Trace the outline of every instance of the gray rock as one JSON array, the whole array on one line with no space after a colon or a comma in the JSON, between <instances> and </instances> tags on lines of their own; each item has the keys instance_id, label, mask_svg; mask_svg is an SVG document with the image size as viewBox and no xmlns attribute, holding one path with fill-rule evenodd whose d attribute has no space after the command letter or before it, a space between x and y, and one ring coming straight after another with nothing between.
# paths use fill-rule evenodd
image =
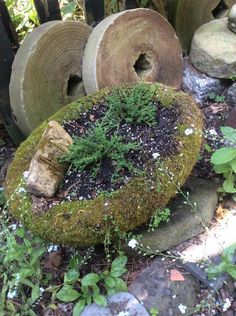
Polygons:
<instances>
[{"instance_id":1,"label":"gray rock","mask_svg":"<svg viewBox=\"0 0 236 316\"><path fill-rule=\"evenodd\" d=\"M180 195L175 199L173 205L167 206L172 210L169 222L161 224L160 227L153 232L141 231L140 233L142 236L140 241L144 247L149 247L153 250L165 251L199 234L205 230L205 226L209 226L210 223L214 215L215 208L218 200L217 190L219 185L209 180L203 179L192 179L188 181L187 186L190 195L189 197L193 204L195 201L197 205L197 211L193 212L192 208L187 204L185 204L186 200ZM134 250L128 247L125 250L132 254L136 254Z\"/></svg>"},{"instance_id":2,"label":"gray rock","mask_svg":"<svg viewBox=\"0 0 236 316\"><path fill-rule=\"evenodd\" d=\"M189 57L184 57L184 70L181 88L184 92L189 93L195 100L197 102L201 104L207 101L209 93L213 92L216 94L221 94L228 86L228 82L223 79L219 79L210 77L200 72L195 68L193 66L189 61Z\"/></svg>"},{"instance_id":3,"label":"gray rock","mask_svg":"<svg viewBox=\"0 0 236 316\"><path fill-rule=\"evenodd\" d=\"M107 307L102 307L98 305L95 303L94 303L85 307L85 308L81 314L80 316L114 316L111 313L110 309Z\"/></svg>"},{"instance_id":4,"label":"gray rock","mask_svg":"<svg viewBox=\"0 0 236 316\"><path fill-rule=\"evenodd\" d=\"M200 71L209 75L210 76L218 78L224 78L228 79L236 73L236 55L235 51L236 43L236 34L229 30L227 23L228 23L227 18L223 19L217 19L203 25L195 32L191 45L190 56L191 63Z\"/></svg>"},{"instance_id":5,"label":"gray rock","mask_svg":"<svg viewBox=\"0 0 236 316\"><path fill-rule=\"evenodd\" d=\"M143 271L131 285L129 291L139 299L148 310L154 307L158 308L159 316L180 316L181 314L179 306L186 306L186 314L190 315L189 313L192 309L194 307L197 296L199 292L199 282L194 277L189 274L183 274L185 280L179 281L170 281L170 269L177 269L180 273L180 268L169 262L167 263L160 258L156 258L151 265Z\"/></svg>"},{"instance_id":6,"label":"gray rock","mask_svg":"<svg viewBox=\"0 0 236 316\"><path fill-rule=\"evenodd\" d=\"M228 18L228 25L229 29L235 33L236 33L236 4L234 5L233 5L229 13Z\"/></svg>"},{"instance_id":7,"label":"gray rock","mask_svg":"<svg viewBox=\"0 0 236 316\"><path fill-rule=\"evenodd\" d=\"M231 111L228 116L228 117L225 122L224 125L227 126L234 128L236 128L236 105Z\"/></svg>"},{"instance_id":8,"label":"gray rock","mask_svg":"<svg viewBox=\"0 0 236 316\"><path fill-rule=\"evenodd\" d=\"M63 178L67 168L65 164L60 163L59 159L67 152L69 147L73 142L73 140L67 132L63 128L60 124L55 121L50 121L47 126L36 148L34 155L31 160L29 168L29 174L26 180L27 188L29 192L38 197L46 197L51 198L55 193L59 185Z\"/></svg>"},{"instance_id":9,"label":"gray rock","mask_svg":"<svg viewBox=\"0 0 236 316\"><path fill-rule=\"evenodd\" d=\"M122 292L114 295L108 298L108 303L113 316L120 314L118 313L123 312L121 311L126 312L130 316L149 316L149 314L144 306L140 304L140 302L131 294L127 292Z\"/></svg>"},{"instance_id":10,"label":"gray rock","mask_svg":"<svg viewBox=\"0 0 236 316\"><path fill-rule=\"evenodd\" d=\"M149 314L144 306L140 304L140 302L131 294L127 292L121 292L107 298L108 305L109 306L105 308L100 306L95 303L92 304L86 307L85 308L81 314L81 316L116 316L123 312L125 315L125 313L130 316L149 316Z\"/></svg>"},{"instance_id":11,"label":"gray rock","mask_svg":"<svg viewBox=\"0 0 236 316\"><path fill-rule=\"evenodd\" d=\"M235 83L231 85L227 92L226 97L226 103L229 105L234 107L235 106L236 108L236 83Z\"/></svg>"}]
</instances>

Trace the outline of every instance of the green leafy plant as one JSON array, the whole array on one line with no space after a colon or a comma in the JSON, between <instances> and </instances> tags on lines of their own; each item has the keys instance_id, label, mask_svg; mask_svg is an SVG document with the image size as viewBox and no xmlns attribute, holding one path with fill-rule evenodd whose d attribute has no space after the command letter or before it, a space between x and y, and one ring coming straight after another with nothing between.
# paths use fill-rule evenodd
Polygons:
<instances>
[{"instance_id":1,"label":"green leafy plant","mask_svg":"<svg viewBox=\"0 0 236 316\"><path fill-rule=\"evenodd\" d=\"M234 199L236 197L236 189L235 185L236 179L236 147L232 147L236 145L236 129L228 127L222 127L221 129L224 138L228 141L229 147L223 147L217 150L212 154L211 158L211 162L214 166L215 172L223 175L225 179L222 186L219 190L219 192L228 193L233 194Z\"/></svg>"},{"instance_id":2,"label":"green leafy plant","mask_svg":"<svg viewBox=\"0 0 236 316\"><path fill-rule=\"evenodd\" d=\"M128 92L123 89L117 89L110 95L106 97L106 99L108 106L107 114L105 118L108 122L112 122L115 126L119 126L120 122L125 122L129 124L146 124L150 125L156 124L156 115L157 111L156 106L152 103L155 92L151 86L143 83L142 83L136 85Z\"/></svg>"},{"instance_id":3,"label":"green leafy plant","mask_svg":"<svg viewBox=\"0 0 236 316\"><path fill-rule=\"evenodd\" d=\"M30 31L34 28L39 25L39 23L34 4L33 0L6 0L6 5L9 11L14 27L15 27L21 41L24 38L28 31Z\"/></svg>"},{"instance_id":4,"label":"green leafy plant","mask_svg":"<svg viewBox=\"0 0 236 316\"><path fill-rule=\"evenodd\" d=\"M152 307L149 312L151 316L158 316L159 315L159 311L157 307Z\"/></svg>"},{"instance_id":5,"label":"green leafy plant","mask_svg":"<svg viewBox=\"0 0 236 316\"><path fill-rule=\"evenodd\" d=\"M212 101L216 102L217 103L223 103L225 100L225 96L219 95L215 94L217 93L212 92L208 94L208 98Z\"/></svg>"},{"instance_id":6,"label":"green leafy plant","mask_svg":"<svg viewBox=\"0 0 236 316\"><path fill-rule=\"evenodd\" d=\"M131 171L134 171L134 166L126 160L125 155L132 150L137 150L139 146L135 143L129 143L125 144L122 137L114 134L108 137L108 132L107 128L104 128L102 124L97 124L96 126L91 128L87 134L82 137L78 138L74 138L74 143L70 146L68 154L67 154L62 157L62 161L69 162L78 170L82 171L89 166L91 167L91 174L94 176L99 172L102 161L106 158L110 159L113 163L114 171L114 177L118 176L119 172L123 169L126 168Z\"/></svg>"},{"instance_id":7,"label":"green leafy plant","mask_svg":"<svg viewBox=\"0 0 236 316\"><path fill-rule=\"evenodd\" d=\"M236 75L232 75L229 79L233 81L236 81Z\"/></svg>"},{"instance_id":8,"label":"green leafy plant","mask_svg":"<svg viewBox=\"0 0 236 316\"><path fill-rule=\"evenodd\" d=\"M22 303L20 309L21 315L36 315L32 308L33 304L39 299L44 290L42 287L45 277L42 272L40 265L40 261L46 250L45 244L41 239L30 234L22 227L15 229L16 224L12 224L10 229L5 227L3 239L1 240L0 267L0 272L2 280L2 284L0 306L0 313L3 312L3 314L8 311L14 311L16 315L18 311L17 311L12 302L12 299L21 298Z\"/></svg>"},{"instance_id":9,"label":"green leafy plant","mask_svg":"<svg viewBox=\"0 0 236 316\"><path fill-rule=\"evenodd\" d=\"M221 256L221 261L220 263L216 265L210 265L212 266L208 267L207 272L210 279L214 278L226 272L227 273L234 279L236 279L236 266L233 262L234 254L235 256L236 246L236 242L225 249L224 250Z\"/></svg>"},{"instance_id":10,"label":"green leafy plant","mask_svg":"<svg viewBox=\"0 0 236 316\"><path fill-rule=\"evenodd\" d=\"M162 209L164 210L157 209L157 210L152 216L149 224L148 231L153 231L157 228L159 227L160 223L165 222L167 223L169 221L170 215L170 209L166 208Z\"/></svg>"},{"instance_id":11,"label":"green leafy plant","mask_svg":"<svg viewBox=\"0 0 236 316\"><path fill-rule=\"evenodd\" d=\"M86 275L80 280L80 272L75 269L70 269L64 276L64 281L63 286L58 290L56 287L56 298L64 302L70 302L75 301L75 304L73 312L73 316L79 316L83 310L85 306L90 304L94 302L101 306L107 306L105 295L111 295L121 291L127 291L127 286L121 277L127 270L126 270L125 266L127 262L127 257L122 255L121 255L112 261L110 269L103 272L97 273L90 273Z\"/></svg>"}]
</instances>

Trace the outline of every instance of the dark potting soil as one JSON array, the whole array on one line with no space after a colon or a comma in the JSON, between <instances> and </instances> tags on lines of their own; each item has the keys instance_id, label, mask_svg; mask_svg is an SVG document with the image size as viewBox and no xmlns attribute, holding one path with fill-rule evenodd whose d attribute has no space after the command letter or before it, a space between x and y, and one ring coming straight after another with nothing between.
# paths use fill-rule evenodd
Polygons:
<instances>
[{"instance_id":1,"label":"dark potting soil","mask_svg":"<svg viewBox=\"0 0 236 316\"><path fill-rule=\"evenodd\" d=\"M180 115L180 108L176 104L169 108L163 108L158 104L154 104L157 108L156 121L156 125L152 126L141 124L140 125L128 124L122 121L116 133L124 138L124 143L134 142L138 143L140 147L136 150L130 151L126 156L127 161L133 164L137 170L142 171L147 161L153 160L156 155L163 157L174 155L178 150L175 138L177 131L178 119ZM128 169L124 169L120 172L118 180L113 181L112 177L114 172L113 162L109 159L104 159L101 164L101 167L95 178L91 175L89 166L82 172L70 167L55 197L58 202L61 200L67 200L71 201L76 200L93 199L102 191L111 192L117 190L130 180L133 176ZM102 104L98 104L90 110L83 113L77 120L73 120L65 123L63 127L71 136L83 136L91 128L104 116L107 109L106 105Z\"/></svg>"}]
</instances>

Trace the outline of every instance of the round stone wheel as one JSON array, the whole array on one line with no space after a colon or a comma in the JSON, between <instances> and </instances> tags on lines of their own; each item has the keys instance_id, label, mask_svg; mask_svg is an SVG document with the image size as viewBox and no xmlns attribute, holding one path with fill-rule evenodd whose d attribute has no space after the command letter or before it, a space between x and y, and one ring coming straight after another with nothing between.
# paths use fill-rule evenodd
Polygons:
<instances>
[{"instance_id":1,"label":"round stone wheel","mask_svg":"<svg viewBox=\"0 0 236 316\"><path fill-rule=\"evenodd\" d=\"M182 76L182 50L178 39L171 25L158 13L148 9L135 9L118 13L108 17L101 22L95 27L90 36L87 43L83 60L83 78L85 89L87 94L93 93L101 88L115 86L122 84L142 81L149 82L158 82L178 88L180 87Z\"/></svg>"},{"instance_id":2,"label":"round stone wheel","mask_svg":"<svg viewBox=\"0 0 236 316\"><path fill-rule=\"evenodd\" d=\"M92 29L91 27L83 23L71 21L54 21L43 24L29 33L19 49L13 63L10 85L10 100L15 119L17 124L23 133L27 135L33 130L42 122L65 105L80 97L85 95L82 78L82 59L85 44Z\"/></svg>"},{"instance_id":3,"label":"round stone wheel","mask_svg":"<svg viewBox=\"0 0 236 316\"><path fill-rule=\"evenodd\" d=\"M173 137L177 148L177 152L156 160L154 158L147 161L147 166L152 166L151 173L144 168L144 172L134 177L121 187L108 195L101 192L96 198L89 200L78 200L74 201L64 200L61 204L53 203L49 209L47 200L35 200L36 198L28 193L26 183L22 179L23 172L29 170L30 162L39 141L47 125L47 121L43 123L20 145L8 170L4 192L6 196L9 211L34 233L57 244L73 244L81 247L85 247L103 242L106 235L114 225L122 232L129 231L147 222L150 217L159 209L163 209L171 198L176 195L176 184L181 186L189 175L196 161L201 146L203 121L201 112L190 96L173 88L157 84L150 84L150 88L154 93L152 100L161 108L178 107L179 114L176 123L176 133ZM107 88L97 92L91 96L87 96L61 109L48 120L55 120L60 124L78 119L81 114L99 104L104 104L104 98L113 93L114 89ZM122 89L125 94L133 93L132 85L115 89ZM38 209L37 204L44 208ZM111 217L112 222L106 220Z\"/></svg>"},{"instance_id":4,"label":"round stone wheel","mask_svg":"<svg viewBox=\"0 0 236 316\"><path fill-rule=\"evenodd\" d=\"M221 18L227 16L231 7L236 3L236 0L167 0L167 10L170 22L172 23L181 42L183 49L187 51L189 50L192 38L195 31L202 25L214 19Z\"/></svg>"}]
</instances>

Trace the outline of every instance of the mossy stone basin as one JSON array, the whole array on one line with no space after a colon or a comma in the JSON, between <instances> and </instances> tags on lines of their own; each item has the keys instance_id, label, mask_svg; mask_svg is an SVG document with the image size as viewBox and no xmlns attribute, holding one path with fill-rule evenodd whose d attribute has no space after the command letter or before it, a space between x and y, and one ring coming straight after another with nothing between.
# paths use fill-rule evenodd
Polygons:
<instances>
[{"instance_id":1,"label":"mossy stone basin","mask_svg":"<svg viewBox=\"0 0 236 316\"><path fill-rule=\"evenodd\" d=\"M190 173L195 163L200 149L202 138L203 119L201 112L190 96L174 89L160 84L150 84L155 91L155 99L164 107L169 107L179 105L180 111L175 139L179 149L175 155L160 159L147 162L152 163L154 167L151 177L144 173L131 179L122 187L108 196L102 193L92 200L75 201L71 202L65 201L59 205L53 205L49 208L45 207L43 211L36 211L33 202L34 198L27 191L26 185L22 173L28 170L31 158L49 120L54 120L61 124L70 120L77 119L81 113L89 109L103 100L105 96L114 90L107 88L89 96L83 98L64 107L35 130L20 146L16 152L15 157L8 170L6 179L5 194L8 201L9 210L14 217L21 221L29 230L45 239L58 244L68 244L84 247L97 244L103 242L106 233L111 227L111 222L106 219L112 217L112 222L123 232L131 230L147 222L154 212L158 209L162 209L176 193L177 189L176 185L183 185ZM118 89L127 89L127 94L132 84Z\"/></svg>"}]
</instances>

